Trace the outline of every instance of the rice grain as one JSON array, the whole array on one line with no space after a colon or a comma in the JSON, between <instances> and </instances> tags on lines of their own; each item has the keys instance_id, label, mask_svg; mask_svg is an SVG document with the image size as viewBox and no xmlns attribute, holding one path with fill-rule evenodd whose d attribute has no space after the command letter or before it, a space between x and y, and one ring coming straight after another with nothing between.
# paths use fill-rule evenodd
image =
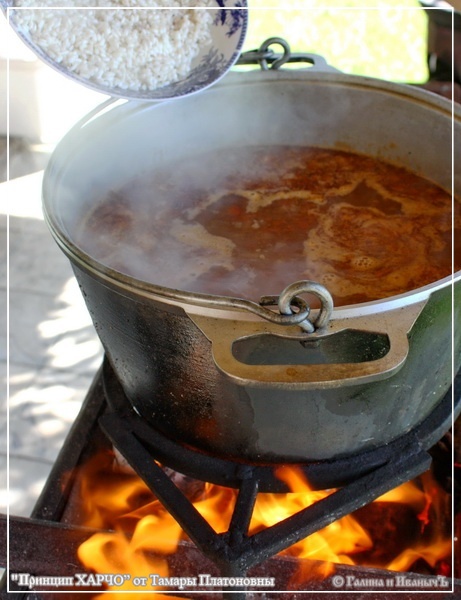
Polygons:
<instances>
[{"instance_id":1,"label":"rice grain","mask_svg":"<svg viewBox=\"0 0 461 600\"><path fill-rule=\"evenodd\" d=\"M137 91L155 90L168 84L176 82L187 76L193 62L202 48L211 45L211 28L213 21L213 11L205 9L216 5L215 0L154 0L87 0L75 9L75 0L16 0L14 6L28 10L11 10L11 18L17 29L45 54L61 67L97 85L124 90Z\"/></svg>"}]
</instances>

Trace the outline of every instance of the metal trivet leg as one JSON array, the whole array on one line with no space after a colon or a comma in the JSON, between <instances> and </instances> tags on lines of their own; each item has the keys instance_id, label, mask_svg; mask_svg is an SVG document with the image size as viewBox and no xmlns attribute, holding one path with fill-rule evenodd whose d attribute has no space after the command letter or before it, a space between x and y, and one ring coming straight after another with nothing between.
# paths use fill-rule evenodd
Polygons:
<instances>
[{"instance_id":1,"label":"metal trivet leg","mask_svg":"<svg viewBox=\"0 0 461 600\"><path fill-rule=\"evenodd\" d=\"M137 434L136 425L142 429L146 425L134 412L128 421L126 415L108 414L100 418L100 426L118 450L201 551L219 567L223 576L244 576L249 569L346 515L371 502L388 491L426 471L430 467L431 457L411 435L407 444L401 444L400 451L387 462L344 486L325 498L278 523L252 535L247 533L259 488L258 469L247 465L240 470L241 478L236 502L228 531L223 533L217 533L195 508L189 500L155 461L160 460ZM244 598L246 593L240 594L234 597Z\"/></svg>"}]
</instances>

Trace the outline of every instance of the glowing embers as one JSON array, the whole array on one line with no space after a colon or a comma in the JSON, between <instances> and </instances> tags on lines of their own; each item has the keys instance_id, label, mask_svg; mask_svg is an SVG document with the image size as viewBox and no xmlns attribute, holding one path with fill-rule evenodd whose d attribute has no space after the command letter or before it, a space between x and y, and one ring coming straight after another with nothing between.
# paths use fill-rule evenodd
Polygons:
<instances>
[{"instance_id":1,"label":"glowing embers","mask_svg":"<svg viewBox=\"0 0 461 600\"><path fill-rule=\"evenodd\" d=\"M451 546L451 498L432 477L429 472L413 481L402 485L352 514L336 521L288 548L283 554L297 559L297 571L291 578L289 589L295 589L304 583L330 577L340 565L354 565L395 571L450 576ZM110 590L175 590L174 582L178 574L198 578L204 571L188 572L185 563L172 571L170 567L171 560L188 541L185 533L142 481L128 468L117 462L113 453L107 451L96 456L79 470L77 475L82 513L81 524L105 530L94 535L80 547L78 557L87 570L97 573L125 573L131 575L122 586L106 587ZM276 474L294 491L286 494L259 493L257 497L248 531L250 537L314 504L335 491L312 491L301 473L295 468L281 467ZM172 479L217 533L228 531L237 498L236 490L198 481L169 471ZM161 583L170 581L173 586L162 588ZM139 586L144 577L145 586Z\"/></svg>"}]
</instances>

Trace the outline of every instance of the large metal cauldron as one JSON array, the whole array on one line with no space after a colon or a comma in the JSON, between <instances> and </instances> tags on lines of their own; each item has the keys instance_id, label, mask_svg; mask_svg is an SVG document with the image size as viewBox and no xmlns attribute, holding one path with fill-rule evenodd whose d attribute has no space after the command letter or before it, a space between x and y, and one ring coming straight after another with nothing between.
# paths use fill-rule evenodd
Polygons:
<instances>
[{"instance_id":1,"label":"large metal cauldron","mask_svg":"<svg viewBox=\"0 0 461 600\"><path fill-rule=\"evenodd\" d=\"M205 452L252 462L310 461L346 456L385 444L413 428L432 411L451 384L453 371L460 366L461 273L403 295L380 301L335 309L327 326L307 335L298 325L278 325L256 315L253 304L158 287L117 273L96 262L73 243L72 226L106 192L153 165L180 165L181 157L200 150L255 144L313 145L357 151L405 166L450 190L452 183L452 131L455 149L461 147L461 112L457 106L453 120L451 102L410 87L336 73L283 72L231 73L215 88L182 100L161 104L119 103L102 108L72 130L59 144L44 175L44 214L55 238L71 261L96 328L111 363L127 395L138 412L166 435ZM454 178L456 193L461 194L460 170ZM275 292L261 289L261 295Z\"/></svg>"}]
</instances>

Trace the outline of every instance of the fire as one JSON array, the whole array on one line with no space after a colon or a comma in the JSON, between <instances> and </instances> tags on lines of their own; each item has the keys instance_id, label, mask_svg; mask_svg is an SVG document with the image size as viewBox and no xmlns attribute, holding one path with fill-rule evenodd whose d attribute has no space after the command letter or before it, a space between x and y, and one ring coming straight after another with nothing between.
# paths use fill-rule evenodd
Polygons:
<instances>
[{"instance_id":1,"label":"fire","mask_svg":"<svg viewBox=\"0 0 461 600\"><path fill-rule=\"evenodd\" d=\"M108 574L131 574L130 579L114 588L109 586L109 590L124 590L124 600L132 597L126 590L136 591L136 599L140 588L135 580L149 582L153 573L161 577L167 577L169 573L167 559L160 557L159 553L169 554L175 552L181 535L181 529L170 515L166 514L161 516L147 515L139 521L130 539L121 531L95 534L79 548L79 557L82 563L98 573ZM160 594L158 598L175 598L175 596ZM159 587L149 585L150 591ZM152 548L150 540L157 540ZM150 556L150 551L156 553Z\"/></svg>"},{"instance_id":2,"label":"fire","mask_svg":"<svg viewBox=\"0 0 461 600\"><path fill-rule=\"evenodd\" d=\"M413 483L407 483L387 493L378 500L382 502L400 502L412 507L420 524L421 541L411 548L406 549L393 559L387 566L388 570L401 571L408 571L416 561L423 560L435 571L439 562L441 574L447 575L448 562L441 562L445 558L451 556L452 548L452 541L447 532L439 529L431 534L430 530L431 520L431 515L436 515L440 518L444 515L451 514L450 497L442 492L428 472L421 476L423 488L419 489ZM424 543L424 535L426 531L430 532L427 537L431 543Z\"/></svg>"},{"instance_id":3,"label":"fire","mask_svg":"<svg viewBox=\"0 0 461 600\"><path fill-rule=\"evenodd\" d=\"M235 490L207 483L204 488L203 496L195 501L194 505L197 510L210 524L217 533L222 533L228 530L232 513L235 503L236 495Z\"/></svg>"},{"instance_id":4,"label":"fire","mask_svg":"<svg viewBox=\"0 0 461 600\"><path fill-rule=\"evenodd\" d=\"M142 480L130 471L120 472L111 453L101 453L83 467L82 476L79 480L82 509L85 515L83 525L111 531L95 534L79 547L78 556L83 565L98 573L105 574L134 574L124 583L115 587L108 586L109 591L124 589L124 598L138 598L138 594L131 594L127 591L139 592L139 587L134 584L133 578L150 580L150 576L153 572L161 577L168 577L168 565L165 556L175 552L183 531L174 519L153 496ZM175 596L161 594L156 597L174 600ZM148 586L152 591L156 586Z\"/></svg>"},{"instance_id":5,"label":"fire","mask_svg":"<svg viewBox=\"0 0 461 600\"><path fill-rule=\"evenodd\" d=\"M334 571L333 563L354 564L349 555L361 549L372 547L372 541L365 531L352 516L347 516L338 521L334 522L320 531L313 534L287 549L284 553L294 557L321 561L325 563L319 572L310 575L316 577L325 578ZM335 491L315 491L311 489L300 470L289 467L282 467L277 470L277 477L284 482L292 492L281 498L279 494L260 494L256 502L250 529L250 533L275 524L324 498Z\"/></svg>"},{"instance_id":6,"label":"fire","mask_svg":"<svg viewBox=\"0 0 461 600\"><path fill-rule=\"evenodd\" d=\"M451 539L445 522L439 529L433 525L441 513L449 514L449 496L441 490L428 473L414 482L406 483L386 494L368 506L333 523L287 549L283 554L310 561L300 561L301 568L296 580L324 578L333 573L335 564L359 565L408 572L415 563L423 561L433 569L433 573L448 575L446 571L451 552ZM127 583L113 589L126 591L135 590L133 578L148 578L154 573L164 578L169 576L168 556L176 552L180 543L188 538L178 524L141 480L132 472L120 472L112 455L107 453L89 462L82 470L79 484L84 516L82 524L105 531L94 535L79 548L78 557L87 569L96 573L127 573L131 575ZM249 535L276 524L334 492L336 490L318 491L310 489L301 472L294 468L283 467L276 474L293 492L285 494L258 493L249 528ZM184 478L184 491L199 512L218 534L229 529L237 491L211 484L203 484ZM394 511L400 512L406 524L411 521L410 529L402 534L401 525L395 520ZM393 539L395 548L382 547L381 542L389 537ZM409 547L402 547L402 541L410 540ZM161 594L160 598L174 598L174 596ZM148 586L149 592L153 589L166 589Z\"/></svg>"}]
</instances>

